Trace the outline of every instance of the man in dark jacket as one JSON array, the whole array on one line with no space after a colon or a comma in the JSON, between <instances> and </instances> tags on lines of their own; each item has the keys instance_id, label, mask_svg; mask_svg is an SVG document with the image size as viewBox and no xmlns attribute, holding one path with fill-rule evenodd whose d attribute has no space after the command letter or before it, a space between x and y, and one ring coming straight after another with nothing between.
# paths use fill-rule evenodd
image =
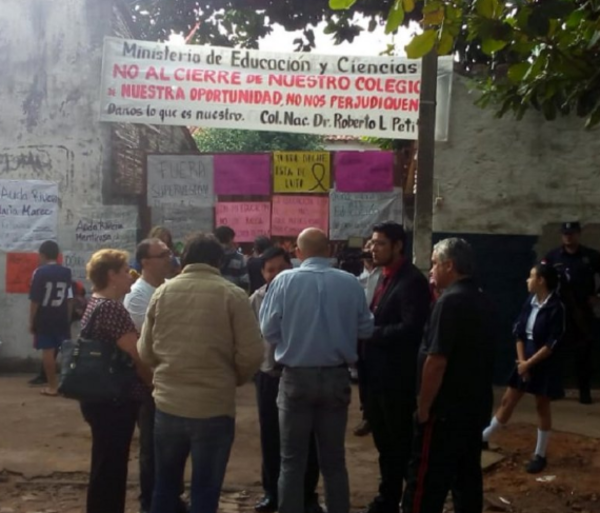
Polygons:
<instances>
[{"instance_id":1,"label":"man in dark jacket","mask_svg":"<svg viewBox=\"0 0 600 513\"><path fill-rule=\"evenodd\" d=\"M418 350L429 311L430 301L428 280L403 254L406 236L402 226L394 222L386 222L373 227L372 252L375 265L382 267L382 274L370 306L375 318L375 330L372 338L364 344L364 362L369 385L367 394L366 411L378 452L381 480L378 494L368 508L368 513L398 513L404 479L410 454L414 411L416 406L416 375Z\"/></svg>"}]
</instances>

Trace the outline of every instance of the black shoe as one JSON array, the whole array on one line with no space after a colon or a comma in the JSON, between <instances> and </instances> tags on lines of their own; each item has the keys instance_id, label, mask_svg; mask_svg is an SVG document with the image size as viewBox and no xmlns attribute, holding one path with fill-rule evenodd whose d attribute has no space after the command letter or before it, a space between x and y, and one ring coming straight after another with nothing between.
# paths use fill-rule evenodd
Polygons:
<instances>
[{"instance_id":1,"label":"black shoe","mask_svg":"<svg viewBox=\"0 0 600 513\"><path fill-rule=\"evenodd\" d=\"M190 512L190 508L188 504L185 500L181 499L180 498L179 504L176 510L177 513L188 513Z\"/></svg>"},{"instance_id":2,"label":"black shoe","mask_svg":"<svg viewBox=\"0 0 600 513\"><path fill-rule=\"evenodd\" d=\"M546 458L536 454L532 460L527 464L526 468L526 472L532 474L536 474L542 472L546 468L547 464L547 460Z\"/></svg>"},{"instance_id":3,"label":"black shoe","mask_svg":"<svg viewBox=\"0 0 600 513\"><path fill-rule=\"evenodd\" d=\"M256 512L263 513L272 513L277 511L278 507L277 500L276 500L270 496L265 495L256 503L254 508Z\"/></svg>"},{"instance_id":4,"label":"black shoe","mask_svg":"<svg viewBox=\"0 0 600 513\"><path fill-rule=\"evenodd\" d=\"M305 500L305 513L324 513L324 511L320 504L319 505L318 499L313 499L315 500Z\"/></svg>"},{"instance_id":5,"label":"black shoe","mask_svg":"<svg viewBox=\"0 0 600 513\"><path fill-rule=\"evenodd\" d=\"M384 500L381 496L376 496L363 513L399 513L400 510L399 503L394 504L389 501Z\"/></svg>"},{"instance_id":6,"label":"black shoe","mask_svg":"<svg viewBox=\"0 0 600 513\"><path fill-rule=\"evenodd\" d=\"M579 398L579 403L585 405L589 405L593 403L590 391L589 390L587 391L580 391Z\"/></svg>"},{"instance_id":7,"label":"black shoe","mask_svg":"<svg viewBox=\"0 0 600 513\"><path fill-rule=\"evenodd\" d=\"M29 386L40 386L45 385L47 384L47 380L44 376L40 375L39 375L34 378L28 381Z\"/></svg>"},{"instance_id":8,"label":"black shoe","mask_svg":"<svg viewBox=\"0 0 600 513\"><path fill-rule=\"evenodd\" d=\"M358 437L363 437L370 434L372 430L371 429L369 422L366 420L362 420L360 424L356 426L357 427L353 430L353 434Z\"/></svg>"}]
</instances>

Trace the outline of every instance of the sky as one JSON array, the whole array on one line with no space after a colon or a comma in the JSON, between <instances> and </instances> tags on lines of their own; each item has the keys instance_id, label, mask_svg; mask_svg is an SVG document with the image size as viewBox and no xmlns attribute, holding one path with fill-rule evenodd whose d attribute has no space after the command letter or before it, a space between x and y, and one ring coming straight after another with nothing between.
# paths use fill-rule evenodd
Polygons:
<instances>
[{"instance_id":1,"label":"sky","mask_svg":"<svg viewBox=\"0 0 600 513\"><path fill-rule=\"evenodd\" d=\"M363 25L366 29L355 38L352 44L345 42L340 45L335 45L331 35L324 34L325 21L314 28L316 48L312 52L319 54L332 54L337 55L350 53L357 56L376 56L386 49L388 44L396 43L395 55L405 55L404 47L410 40L413 30L402 28L396 36L385 35L383 27L379 25L372 34L366 30L367 21ZM258 42L260 50L268 51L293 52L295 46L292 41L301 36L303 31L288 32L280 25L275 24L271 34ZM183 44L184 39L182 35L173 34L169 40L174 43Z\"/></svg>"}]
</instances>

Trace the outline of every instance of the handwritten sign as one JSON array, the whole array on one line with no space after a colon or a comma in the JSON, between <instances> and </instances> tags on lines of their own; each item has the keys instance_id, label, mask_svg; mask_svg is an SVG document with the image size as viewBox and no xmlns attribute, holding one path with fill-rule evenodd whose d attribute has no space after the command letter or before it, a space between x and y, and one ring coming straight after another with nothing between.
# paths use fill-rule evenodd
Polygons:
<instances>
[{"instance_id":1,"label":"handwritten sign","mask_svg":"<svg viewBox=\"0 0 600 513\"><path fill-rule=\"evenodd\" d=\"M59 204L58 185L52 182L32 180L0 180L0 249L6 251L37 251L42 242L49 240L56 240L57 234L57 223Z\"/></svg>"},{"instance_id":2,"label":"handwritten sign","mask_svg":"<svg viewBox=\"0 0 600 513\"><path fill-rule=\"evenodd\" d=\"M329 198L330 204L330 239L335 240L344 240L350 237L367 237L371 235L373 226L381 221L392 220L402 223L402 192L401 188L395 188L392 192L372 193L345 193L331 190Z\"/></svg>"},{"instance_id":3,"label":"handwritten sign","mask_svg":"<svg viewBox=\"0 0 600 513\"><path fill-rule=\"evenodd\" d=\"M393 190L393 176L394 156L392 152L386 151L353 151L349 152L334 152L335 178L335 189L340 192L388 192Z\"/></svg>"},{"instance_id":4,"label":"handwritten sign","mask_svg":"<svg viewBox=\"0 0 600 513\"><path fill-rule=\"evenodd\" d=\"M184 208L168 205L162 207L152 208L152 226L163 226L170 230L175 242L184 242L188 236L199 231L204 232L212 232L214 225L214 209L206 207L188 207Z\"/></svg>"},{"instance_id":5,"label":"handwritten sign","mask_svg":"<svg viewBox=\"0 0 600 513\"><path fill-rule=\"evenodd\" d=\"M9 252L6 256L6 292L10 293L25 294L29 293L31 281L33 273L39 265L39 255L36 253L27 253Z\"/></svg>"},{"instance_id":6,"label":"handwritten sign","mask_svg":"<svg viewBox=\"0 0 600 513\"><path fill-rule=\"evenodd\" d=\"M270 234L271 219L270 221L271 207L269 202L221 202L216 204L216 225L228 225L236 232L236 242L252 242L257 236Z\"/></svg>"},{"instance_id":7,"label":"handwritten sign","mask_svg":"<svg viewBox=\"0 0 600 513\"><path fill-rule=\"evenodd\" d=\"M272 235L297 237L302 230L309 227L321 228L326 234L328 231L328 219L329 215L328 198L323 196L273 196L271 229Z\"/></svg>"},{"instance_id":8,"label":"handwritten sign","mask_svg":"<svg viewBox=\"0 0 600 513\"><path fill-rule=\"evenodd\" d=\"M147 196L148 206L153 207L164 205L171 205L183 207L193 206L198 207L212 207L214 203L214 183L213 156L205 155L147 155Z\"/></svg>"},{"instance_id":9,"label":"handwritten sign","mask_svg":"<svg viewBox=\"0 0 600 513\"><path fill-rule=\"evenodd\" d=\"M71 249L80 250L95 251L104 248L120 249L130 251L135 249L137 241L137 215L127 210L113 209L106 206L101 208L84 210L78 213L74 225L74 241Z\"/></svg>"},{"instance_id":10,"label":"handwritten sign","mask_svg":"<svg viewBox=\"0 0 600 513\"><path fill-rule=\"evenodd\" d=\"M261 195L268 196L270 193L270 155L266 154L240 154L232 155L229 154L225 155L214 155L214 169L215 191L217 195Z\"/></svg>"},{"instance_id":11,"label":"handwritten sign","mask_svg":"<svg viewBox=\"0 0 600 513\"><path fill-rule=\"evenodd\" d=\"M273 189L275 193L325 193L329 190L331 179L331 173L330 156L328 152L274 152L273 157L273 175L274 185Z\"/></svg>"},{"instance_id":12,"label":"handwritten sign","mask_svg":"<svg viewBox=\"0 0 600 513\"><path fill-rule=\"evenodd\" d=\"M87 285L89 290L89 284L87 280L86 267L94 252L95 251L63 251L63 265L71 269L73 281L79 281Z\"/></svg>"}]
</instances>

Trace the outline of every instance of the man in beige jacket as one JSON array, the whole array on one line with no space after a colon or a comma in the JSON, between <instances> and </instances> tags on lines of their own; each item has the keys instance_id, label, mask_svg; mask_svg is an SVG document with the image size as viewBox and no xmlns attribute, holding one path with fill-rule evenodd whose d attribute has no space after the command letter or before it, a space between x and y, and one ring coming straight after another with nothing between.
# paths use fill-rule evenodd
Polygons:
<instances>
[{"instance_id":1,"label":"man in beige jacket","mask_svg":"<svg viewBox=\"0 0 600 513\"><path fill-rule=\"evenodd\" d=\"M154 369L154 395L156 406L155 444L157 473L151 513L173 513L177 505L179 489L187 458L191 452L193 471L191 494L191 513L215 513L234 435L235 397L236 388L250 380L262 363L263 347L259 327L244 291L223 278L218 271L224 253L222 247L212 235L197 234L188 241L182 257L183 272L159 288L153 296L138 344L138 350L143 361Z\"/></svg>"}]
</instances>

